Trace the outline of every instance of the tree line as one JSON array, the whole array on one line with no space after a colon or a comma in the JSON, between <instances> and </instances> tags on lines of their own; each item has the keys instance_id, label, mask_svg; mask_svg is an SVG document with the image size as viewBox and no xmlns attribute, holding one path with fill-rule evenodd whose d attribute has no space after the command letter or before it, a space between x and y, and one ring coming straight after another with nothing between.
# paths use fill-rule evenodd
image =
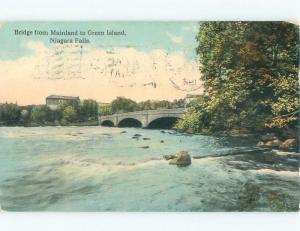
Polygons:
<instances>
[{"instance_id":1,"label":"tree line","mask_svg":"<svg viewBox=\"0 0 300 231\"><path fill-rule=\"evenodd\" d=\"M94 100L88 99L83 101L78 105L70 104L66 103L53 110L47 105L36 105L20 106L16 103L8 103L0 104L0 125L5 125L10 126L14 125L27 126L52 125L67 125L73 123L77 123L90 121L97 120L98 116L98 103Z\"/></svg>"},{"instance_id":2,"label":"tree line","mask_svg":"<svg viewBox=\"0 0 300 231\"><path fill-rule=\"evenodd\" d=\"M141 102L136 102L128 98L122 97L118 97L109 104L99 106L95 100L90 99L84 100L78 105L71 103L70 104L66 103L61 105L55 110L46 105L34 105L20 106L16 103L8 103L0 104L0 126L34 126L47 125L52 126L76 124L92 121L96 122L98 119L98 115L104 115L145 110L151 110L163 108L176 108L185 106L185 102L183 99L175 100L171 102L166 100L149 100Z\"/></svg>"},{"instance_id":3,"label":"tree line","mask_svg":"<svg viewBox=\"0 0 300 231\"><path fill-rule=\"evenodd\" d=\"M292 130L297 131L299 115L299 83L298 79L299 63L299 27L288 22L204 22L199 24L199 31L197 37L198 46L196 51L200 61L199 65L204 85L204 95L195 100L182 120L177 123L177 128L191 132L212 132L223 131L264 132L270 130L277 131Z\"/></svg>"},{"instance_id":4,"label":"tree line","mask_svg":"<svg viewBox=\"0 0 300 231\"><path fill-rule=\"evenodd\" d=\"M121 113L137 111L148 110L152 110L164 108L167 109L185 107L185 100L183 99L175 100L171 102L166 100L150 100L139 102L137 102L131 99L123 97L118 97L109 104L101 107L100 108L100 114L105 115L110 114Z\"/></svg>"}]
</instances>

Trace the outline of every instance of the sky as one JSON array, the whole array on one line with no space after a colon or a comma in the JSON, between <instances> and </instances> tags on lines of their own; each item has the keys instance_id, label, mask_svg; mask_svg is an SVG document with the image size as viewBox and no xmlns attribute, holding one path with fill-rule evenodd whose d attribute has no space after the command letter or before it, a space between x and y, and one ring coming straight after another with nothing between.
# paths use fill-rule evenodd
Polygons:
<instances>
[{"instance_id":1,"label":"sky","mask_svg":"<svg viewBox=\"0 0 300 231\"><path fill-rule=\"evenodd\" d=\"M197 45L196 37L199 26L197 22L0 22L0 103L9 102L16 102L21 105L45 103L45 97L52 94L74 96L78 96L82 99L92 98L100 102L110 102L118 96L123 96L138 101L149 100L172 100L182 98L187 94L198 94L202 93L202 87L198 65L198 58L195 52ZM81 31L85 32L92 31L104 31L104 35L87 35L82 36L50 35L50 30L63 31ZM124 31L125 35L106 35L106 30ZM73 43L66 43L62 44L50 42L51 37L52 40L71 39ZM16 30L21 31L33 31L33 35L14 34ZM75 38L88 39L91 43L75 43ZM34 35L35 30L40 31L47 31L49 35Z\"/></svg>"}]
</instances>

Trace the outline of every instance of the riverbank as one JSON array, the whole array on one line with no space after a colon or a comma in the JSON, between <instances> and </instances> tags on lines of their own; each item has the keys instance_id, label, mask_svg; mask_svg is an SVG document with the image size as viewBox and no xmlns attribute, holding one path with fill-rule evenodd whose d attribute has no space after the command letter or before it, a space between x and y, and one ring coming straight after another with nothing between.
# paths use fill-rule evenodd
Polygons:
<instances>
[{"instance_id":1,"label":"riverbank","mask_svg":"<svg viewBox=\"0 0 300 231\"><path fill-rule=\"evenodd\" d=\"M207 136L226 137L233 137L248 138L255 141L257 147L266 148L270 148L270 149L274 148L282 151L291 152L289 151L295 152L299 152L299 141L298 134L296 130L278 130L270 132L266 131L258 133L251 133L247 131L238 130L234 130L224 131L213 132L206 130L204 130L198 133L185 131L184 130L176 129L177 132L189 135L203 135Z\"/></svg>"}]
</instances>

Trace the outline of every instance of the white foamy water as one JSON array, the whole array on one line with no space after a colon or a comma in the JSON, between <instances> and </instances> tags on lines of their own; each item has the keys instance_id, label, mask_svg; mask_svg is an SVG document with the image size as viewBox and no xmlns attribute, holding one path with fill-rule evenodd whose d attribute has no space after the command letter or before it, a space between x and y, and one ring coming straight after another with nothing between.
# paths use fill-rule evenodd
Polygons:
<instances>
[{"instance_id":1,"label":"white foamy water","mask_svg":"<svg viewBox=\"0 0 300 231\"><path fill-rule=\"evenodd\" d=\"M167 131L126 128L82 127L51 127L29 128L11 128L0 128L0 202L3 210L10 211L296 211L299 202L298 161L297 157L289 157L267 153L259 153L251 155L241 155L221 157L209 157L240 148L253 148L253 142L244 138L222 138L198 135L188 136ZM192 160L192 166L181 168L170 165L163 159L163 155L176 153L183 150L187 151L193 156L208 156L205 158ZM142 135L137 139L132 139L135 134Z\"/></svg>"}]
</instances>

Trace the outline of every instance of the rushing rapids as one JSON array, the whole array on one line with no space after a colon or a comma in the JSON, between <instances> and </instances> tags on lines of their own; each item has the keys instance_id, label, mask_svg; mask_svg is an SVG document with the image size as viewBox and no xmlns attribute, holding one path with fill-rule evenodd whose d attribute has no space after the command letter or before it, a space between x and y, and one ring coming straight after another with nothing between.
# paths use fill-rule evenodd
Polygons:
<instances>
[{"instance_id":1,"label":"rushing rapids","mask_svg":"<svg viewBox=\"0 0 300 231\"><path fill-rule=\"evenodd\" d=\"M245 138L216 137L197 135L183 135L170 130L156 130L132 128L88 127L40 127L34 128L12 127L1 127L0 132L0 200L1 210L6 211L297 211L299 202L299 187L298 176L299 156L295 153L277 153L267 150L254 148L255 142ZM192 157L192 164L184 167L171 166L162 156L171 155L183 150L188 152Z\"/></svg>"}]
</instances>

